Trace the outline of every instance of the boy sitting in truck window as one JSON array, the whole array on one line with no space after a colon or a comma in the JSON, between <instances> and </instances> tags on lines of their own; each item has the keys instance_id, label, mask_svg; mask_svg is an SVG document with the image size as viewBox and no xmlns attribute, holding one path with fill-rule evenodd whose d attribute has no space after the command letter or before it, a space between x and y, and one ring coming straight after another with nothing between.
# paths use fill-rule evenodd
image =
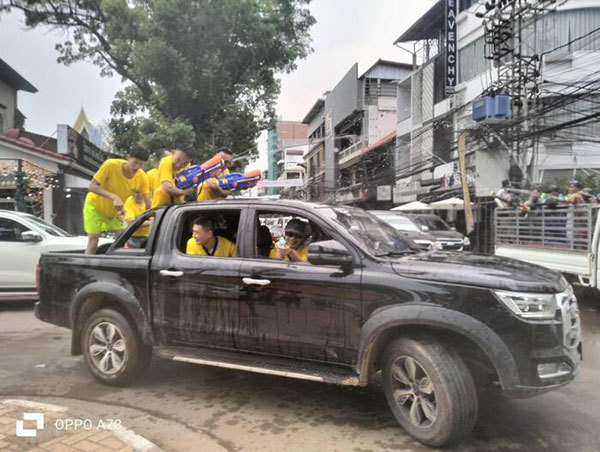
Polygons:
<instances>
[{"instance_id":1,"label":"boy sitting in truck window","mask_svg":"<svg viewBox=\"0 0 600 452\"><path fill-rule=\"evenodd\" d=\"M200 216L194 221L192 229L192 237L187 241L186 250L186 254L191 255L222 257L235 257L236 253L236 245L232 242L224 237L215 234L215 227L213 221L209 218Z\"/></svg>"},{"instance_id":2,"label":"boy sitting in truck window","mask_svg":"<svg viewBox=\"0 0 600 452\"><path fill-rule=\"evenodd\" d=\"M306 243L311 235L311 228L309 223L298 218L292 218L287 224L284 231L284 236L270 252L269 258L297 262L306 262L308 255L308 246Z\"/></svg>"}]
</instances>

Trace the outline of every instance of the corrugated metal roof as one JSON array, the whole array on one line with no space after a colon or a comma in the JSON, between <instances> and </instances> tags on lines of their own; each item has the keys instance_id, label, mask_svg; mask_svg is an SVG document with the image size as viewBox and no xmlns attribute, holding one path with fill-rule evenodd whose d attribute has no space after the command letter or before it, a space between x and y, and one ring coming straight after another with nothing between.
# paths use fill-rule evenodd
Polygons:
<instances>
[{"instance_id":1,"label":"corrugated metal roof","mask_svg":"<svg viewBox=\"0 0 600 452\"><path fill-rule=\"evenodd\" d=\"M412 72L413 68L412 64L398 62L380 59L378 59L375 63L360 76L359 79L368 78L374 78L392 80L396 80L403 79L408 72Z\"/></svg>"},{"instance_id":2,"label":"corrugated metal roof","mask_svg":"<svg viewBox=\"0 0 600 452\"><path fill-rule=\"evenodd\" d=\"M438 37L440 30L443 30L445 26L445 1L440 0L405 31L394 43L395 44L402 42L418 41L428 39L434 39Z\"/></svg>"},{"instance_id":3,"label":"corrugated metal roof","mask_svg":"<svg viewBox=\"0 0 600 452\"><path fill-rule=\"evenodd\" d=\"M0 59L0 79L6 82L10 86L17 90L20 90L29 92L34 93L38 91L35 87L4 61L5 60Z\"/></svg>"}]
</instances>

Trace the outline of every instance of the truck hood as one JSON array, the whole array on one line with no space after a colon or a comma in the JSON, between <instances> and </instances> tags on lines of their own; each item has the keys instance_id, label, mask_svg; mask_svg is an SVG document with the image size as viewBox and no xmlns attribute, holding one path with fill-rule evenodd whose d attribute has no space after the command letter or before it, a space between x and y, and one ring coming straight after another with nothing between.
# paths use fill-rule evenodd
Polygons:
<instances>
[{"instance_id":1,"label":"truck hood","mask_svg":"<svg viewBox=\"0 0 600 452\"><path fill-rule=\"evenodd\" d=\"M557 293L566 289L568 283L560 273L543 267L512 259L495 256L486 256L470 253L464 253L435 251L410 256L394 261L392 265L396 273L405 277L431 281L483 287L502 290L545 293Z\"/></svg>"},{"instance_id":2,"label":"truck hood","mask_svg":"<svg viewBox=\"0 0 600 452\"><path fill-rule=\"evenodd\" d=\"M451 239L462 239L465 237L460 232L454 231L432 230L430 230L426 232L428 234L436 239L442 239L446 238Z\"/></svg>"}]
</instances>

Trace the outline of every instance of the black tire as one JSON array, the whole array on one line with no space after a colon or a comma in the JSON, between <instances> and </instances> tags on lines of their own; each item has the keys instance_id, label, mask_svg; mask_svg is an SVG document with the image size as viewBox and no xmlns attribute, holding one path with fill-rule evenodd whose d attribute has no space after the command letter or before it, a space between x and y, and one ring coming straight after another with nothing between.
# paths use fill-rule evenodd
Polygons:
<instances>
[{"instance_id":1,"label":"black tire","mask_svg":"<svg viewBox=\"0 0 600 452\"><path fill-rule=\"evenodd\" d=\"M471 432L477 419L478 405L476 388L472 376L464 362L452 349L444 347L436 339L425 337L416 339L400 338L392 342L384 353L382 374L385 396L396 419L407 432L422 443L435 447L451 445L458 442ZM412 381L409 374L413 368L411 362L415 364Z\"/></svg>"},{"instance_id":2,"label":"black tire","mask_svg":"<svg viewBox=\"0 0 600 452\"><path fill-rule=\"evenodd\" d=\"M85 323L82 333L82 345L83 353L87 367L96 380L104 384L114 386L125 386L139 377L147 370L152 358L152 347L144 344L136 331L121 313L112 309L102 309L93 313ZM102 341L102 334L105 341ZM108 336L112 333L112 337Z\"/></svg>"}]
</instances>

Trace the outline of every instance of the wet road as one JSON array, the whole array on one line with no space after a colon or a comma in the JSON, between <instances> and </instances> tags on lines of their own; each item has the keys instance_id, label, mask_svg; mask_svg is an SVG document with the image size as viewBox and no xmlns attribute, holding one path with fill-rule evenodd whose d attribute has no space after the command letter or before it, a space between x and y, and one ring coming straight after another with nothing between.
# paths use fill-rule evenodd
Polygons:
<instances>
[{"instance_id":1,"label":"wet road","mask_svg":"<svg viewBox=\"0 0 600 452\"><path fill-rule=\"evenodd\" d=\"M101 418L118 418L124 424L168 451L222 450L235 451L348 451L431 450L410 438L394 421L377 383L368 388L348 388L155 359L146 377L128 388L113 388L100 385L90 377L81 357L70 357L70 331L40 322L34 317L31 306L2 304L0 308L0 399L20 398L68 406L73 413ZM485 400L480 402L480 419L474 432L463 444L452 450L471 451L540 450L553 451L600 451L600 298L583 302L584 362L580 374L574 383L557 391L529 400Z\"/></svg>"}]
</instances>

